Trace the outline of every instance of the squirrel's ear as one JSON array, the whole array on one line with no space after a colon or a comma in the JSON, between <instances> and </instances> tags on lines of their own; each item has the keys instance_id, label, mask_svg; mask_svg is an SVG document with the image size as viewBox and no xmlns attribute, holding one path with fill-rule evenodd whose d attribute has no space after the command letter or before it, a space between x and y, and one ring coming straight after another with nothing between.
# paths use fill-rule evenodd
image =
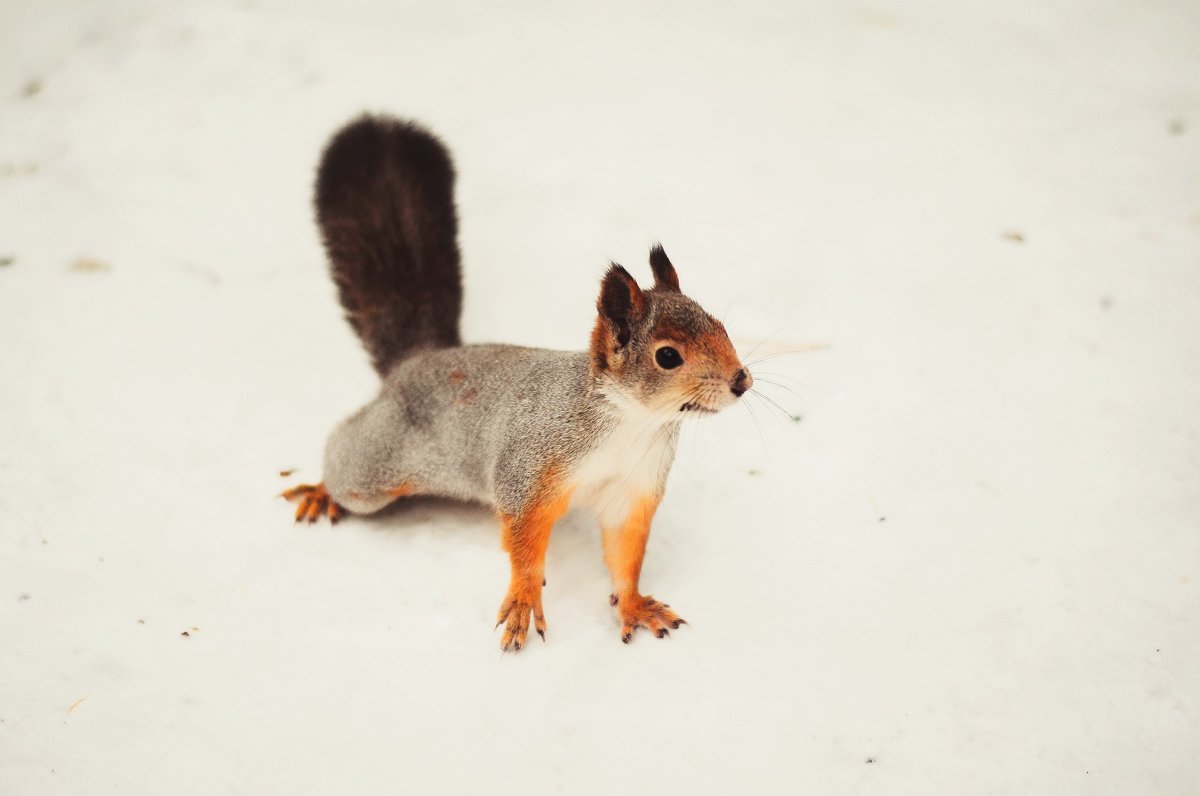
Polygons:
<instances>
[{"instance_id":1,"label":"squirrel's ear","mask_svg":"<svg viewBox=\"0 0 1200 796\"><path fill-rule=\"evenodd\" d=\"M631 335L630 322L640 316L644 309L644 299L641 289L631 275L620 265L612 263L603 280L597 306L601 316L612 324L618 345L623 346L628 343Z\"/></svg>"},{"instance_id":2,"label":"squirrel's ear","mask_svg":"<svg viewBox=\"0 0 1200 796\"><path fill-rule=\"evenodd\" d=\"M675 270L661 244L656 244L651 250L649 260L655 279L655 287L662 289L676 292L680 291L679 281Z\"/></svg>"}]
</instances>

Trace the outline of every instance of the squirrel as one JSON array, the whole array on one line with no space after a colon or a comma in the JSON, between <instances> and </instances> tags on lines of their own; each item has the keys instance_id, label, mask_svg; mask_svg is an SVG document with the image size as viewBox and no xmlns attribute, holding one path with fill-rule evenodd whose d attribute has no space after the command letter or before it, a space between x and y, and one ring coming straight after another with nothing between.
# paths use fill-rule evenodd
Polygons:
<instances>
[{"instance_id":1,"label":"squirrel","mask_svg":"<svg viewBox=\"0 0 1200 796\"><path fill-rule=\"evenodd\" d=\"M295 520L337 522L346 512L370 515L403 496L426 495L484 503L497 510L512 577L497 617L503 651L525 647L530 624L545 641L546 622L542 602L545 556L553 525L573 505L586 506L597 516L623 642L628 643L639 626L662 638L685 622L668 605L639 592L639 578L651 522L661 502L683 418L714 414L735 403L753 384L720 322L681 292L676 270L660 244L648 255L655 286L644 291L624 267L612 262L602 279L588 351L570 352L503 345L462 345L459 330L462 290L452 158L440 140L418 124L385 116L363 115L336 132L321 156L315 191L316 217L345 316L361 339L383 384L377 397L335 428L326 443L322 483L297 485L281 496L298 503Z\"/></svg>"}]
</instances>

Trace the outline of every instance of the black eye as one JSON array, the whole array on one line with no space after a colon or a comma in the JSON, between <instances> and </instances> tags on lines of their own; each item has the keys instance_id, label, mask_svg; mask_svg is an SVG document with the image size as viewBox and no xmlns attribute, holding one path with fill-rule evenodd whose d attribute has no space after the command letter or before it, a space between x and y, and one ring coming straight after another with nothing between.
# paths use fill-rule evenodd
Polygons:
<instances>
[{"instance_id":1,"label":"black eye","mask_svg":"<svg viewBox=\"0 0 1200 796\"><path fill-rule=\"evenodd\" d=\"M675 348L668 346L663 346L656 351L655 358L658 365L665 369L673 369L683 365L683 360L680 354Z\"/></svg>"}]
</instances>

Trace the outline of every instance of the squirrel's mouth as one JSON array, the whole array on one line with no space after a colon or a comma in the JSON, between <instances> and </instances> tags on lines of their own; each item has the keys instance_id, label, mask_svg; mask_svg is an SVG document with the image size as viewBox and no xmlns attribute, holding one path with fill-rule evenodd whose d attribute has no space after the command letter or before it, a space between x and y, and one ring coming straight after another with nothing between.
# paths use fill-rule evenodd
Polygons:
<instances>
[{"instance_id":1,"label":"squirrel's mouth","mask_svg":"<svg viewBox=\"0 0 1200 796\"><path fill-rule=\"evenodd\" d=\"M692 412L704 414L716 414L717 411L701 404L694 402L689 402L684 404L680 408L679 412Z\"/></svg>"}]
</instances>

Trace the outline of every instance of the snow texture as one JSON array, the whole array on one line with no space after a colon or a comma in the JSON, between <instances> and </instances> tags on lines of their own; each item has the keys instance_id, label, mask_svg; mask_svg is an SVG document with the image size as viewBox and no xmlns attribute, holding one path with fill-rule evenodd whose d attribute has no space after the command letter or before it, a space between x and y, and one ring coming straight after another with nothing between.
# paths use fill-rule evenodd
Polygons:
<instances>
[{"instance_id":1,"label":"snow texture","mask_svg":"<svg viewBox=\"0 0 1200 796\"><path fill-rule=\"evenodd\" d=\"M0 794L594 793L1197 794L1200 783L1200 7L1194 2L548 3L1 1L0 25ZM311 218L310 186L319 149L335 127L366 108L424 120L456 153L466 281L465 338L567 348L585 346L599 278L611 258L648 280L647 247L662 239L689 293L725 320L741 350L782 354L754 366L765 398L689 425L649 547L643 586L692 622L666 639L620 644L594 523L575 513L559 524L548 554L548 641L502 657L492 623L508 579L495 521L484 509L415 501L378 518L295 527L279 490L317 477L325 433L374 393L375 375L338 309Z\"/></svg>"}]
</instances>

